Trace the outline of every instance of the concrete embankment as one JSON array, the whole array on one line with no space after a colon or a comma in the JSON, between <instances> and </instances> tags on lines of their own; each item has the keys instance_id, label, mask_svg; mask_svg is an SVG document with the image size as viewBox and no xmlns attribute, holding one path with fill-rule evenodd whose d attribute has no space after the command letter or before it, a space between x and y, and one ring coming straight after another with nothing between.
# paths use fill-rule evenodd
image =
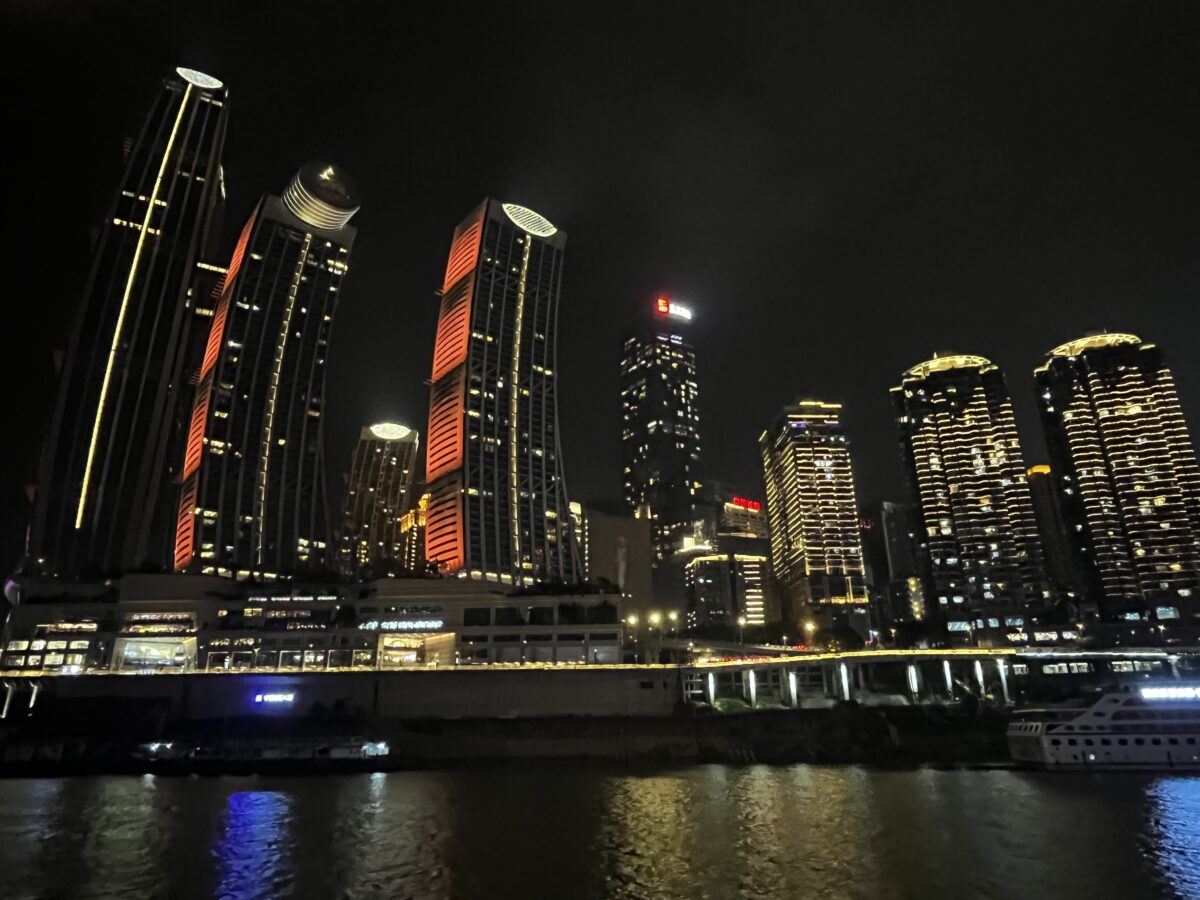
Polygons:
<instances>
[{"instance_id":1,"label":"concrete embankment","mask_svg":"<svg viewBox=\"0 0 1200 900\"><path fill-rule=\"evenodd\" d=\"M104 721L99 708L73 722L47 719L0 733L0 775L45 774L104 771L218 772L229 771L388 769L450 765L483 760L538 759L604 759L688 762L849 763L887 765L1004 763L1007 759L1004 737L1006 715L997 711L914 707L866 707L851 703L820 709L782 709L713 714L681 708L666 716L559 716L534 718L402 719L380 716L364 717L333 709L297 718L265 720L246 716L172 722L137 714ZM368 744L386 744L387 755L366 759L347 758L357 746ZM146 758L148 742L172 747L157 758Z\"/></svg>"}]
</instances>

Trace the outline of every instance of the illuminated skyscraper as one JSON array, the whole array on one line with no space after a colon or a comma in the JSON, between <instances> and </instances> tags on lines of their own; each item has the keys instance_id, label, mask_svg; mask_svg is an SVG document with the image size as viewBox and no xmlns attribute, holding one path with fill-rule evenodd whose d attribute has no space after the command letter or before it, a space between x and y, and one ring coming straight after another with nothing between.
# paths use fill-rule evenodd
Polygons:
<instances>
[{"instance_id":1,"label":"illuminated skyscraper","mask_svg":"<svg viewBox=\"0 0 1200 900\"><path fill-rule=\"evenodd\" d=\"M1046 363L1035 371L1040 407L1059 499L1076 560L1083 572L1084 596L1108 618L1145 617L1148 612L1158 619L1190 618L1200 578L1200 479L1194 449L1163 350L1130 334L1096 334L1066 343L1051 350Z\"/></svg>"},{"instance_id":2,"label":"illuminated skyscraper","mask_svg":"<svg viewBox=\"0 0 1200 900\"><path fill-rule=\"evenodd\" d=\"M356 230L347 224L358 208L357 192L343 171L326 163L305 164L281 196L264 196L246 223L233 254L198 373L182 473L175 546L175 568L229 576L269 578L326 568L329 564L329 526L323 467L323 417L326 359L332 325Z\"/></svg>"},{"instance_id":3,"label":"illuminated skyscraper","mask_svg":"<svg viewBox=\"0 0 1200 900\"><path fill-rule=\"evenodd\" d=\"M716 496L706 497L702 508L706 514L702 527L707 537L702 548L683 556L684 581L687 593L687 622L689 626L734 625L740 617L750 626L762 625L778 617L778 610L768 609L769 554L770 546L767 518L761 502L737 495L710 481L702 491Z\"/></svg>"},{"instance_id":4,"label":"illuminated skyscraper","mask_svg":"<svg viewBox=\"0 0 1200 900\"><path fill-rule=\"evenodd\" d=\"M580 571L570 521L557 424L556 338L566 235L541 215L522 207L486 199L455 230L443 285L431 380L426 479L430 490L425 553L443 572L514 584L554 581L578 582Z\"/></svg>"},{"instance_id":5,"label":"illuminated skyscraper","mask_svg":"<svg viewBox=\"0 0 1200 900\"><path fill-rule=\"evenodd\" d=\"M186 404L181 396L192 315L192 291L201 263L219 237L214 221L223 202L221 155L225 135L227 91L218 79L181 67L165 79L137 136L128 147L124 175L99 235L89 276L64 362L58 397L43 460L30 545L31 555L51 572L78 573L92 567L109 570L169 564L175 487Z\"/></svg>"},{"instance_id":6,"label":"illuminated skyscraper","mask_svg":"<svg viewBox=\"0 0 1200 900\"><path fill-rule=\"evenodd\" d=\"M404 426L392 423L380 423L362 429L353 456L347 483L338 553L339 569L349 574L357 573L361 567L387 561L404 568L404 548L401 529L402 518L409 505L419 440L417 432Z\"/></svg>"},{"instance_id":7,"label":"illuminated skyscraper","mask_svg":"<svg viewBox=\"0 0 1200 900\"><path fill-rule=\"evenodd\" d=\"M1049 592L1044 575L1035 514L1009 394L1001 370L984 357L944 354L905 371L900 385L891 389L910 488L920 511L920 566L927 584L926 605L929 615L940 609L951 630L985 636L979 629L1003 629L1017 624L1027 606L1046 602Z\"/></svg>"},{"instance_id":8,"label":"illuminated skyscraper","mask_svg":"<svg viewBox=\"0 0 1200 900\"><path fill-rule=\"evenodd\" d=\"M771 566L784 594L784 620L793 622L814 614L828 620L835 612L849 612L848 606L866 608L867 598L850 447L840 420L841 404L800 400L784 410L759 439L763 462L771 540Z\"/></svg>"},{"instance_id":9,"label":"illuminated skyscraper","mask_svg":"<svg viewBox=\"0 0 1200 900\"><path fill-rule=\"evenodd\" d=\"M423 492L417 501L401 518L400 526L402 551L401 561L404 569L411 573L423 573L427 570L426 545L425 540L427 524L427 514L430 495Z\"/></svg>"},{"instance_id":10,"label":"illuminated skyscraper","mask_svg":"<svg viewBox=\"0 0 1200 900\"><path fill-rule=\"evenodd\" d=\"M684 536L691 531L700 456L700 446L695 351L685 338L692 315L690 309L659 296L650 311L639 315L634 330L624 341L621 364L623 486L625 503L633 509L648 508L656 556L661 559L682 548Z\"/></svg>"}]
</instances>

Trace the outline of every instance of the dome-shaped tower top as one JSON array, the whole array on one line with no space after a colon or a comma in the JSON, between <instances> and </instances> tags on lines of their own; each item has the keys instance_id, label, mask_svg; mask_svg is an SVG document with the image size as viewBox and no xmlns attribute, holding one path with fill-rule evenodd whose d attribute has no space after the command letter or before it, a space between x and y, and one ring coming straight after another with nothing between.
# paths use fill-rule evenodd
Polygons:
<instances>
[{"instance_id":1,"label":"dome-shaped tower top","mask_svg":"<svg viewBox=\"0 0 1200 900\"><path fill-rule=\"evenodd\" d=\"M330 230L338 230L346 225L359 208L357 187L344 170L332 164L321 162L311 162L302 167L284 192L282 199L288 210L303 221L315 227Z\"/></svg>"}]
</instances>

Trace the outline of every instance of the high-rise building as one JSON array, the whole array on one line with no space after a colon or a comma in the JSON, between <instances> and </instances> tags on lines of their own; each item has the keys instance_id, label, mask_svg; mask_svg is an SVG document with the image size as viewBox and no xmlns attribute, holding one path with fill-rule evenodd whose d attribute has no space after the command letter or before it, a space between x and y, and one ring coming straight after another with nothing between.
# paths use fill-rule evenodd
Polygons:
<instances>
[{"instance_id":1,"label":"high-rise building","mask_svg":"<svg viewBox=\"0 0 1200 900\"><path fill-rule=\"evenodd\" d=\"M919 621L924 618L924 599L918 565L918 532L920 528L917 510L912 504L883 501L870 504L860 509L860 524L868 582L877 623L882 629L904 621Z\"/></svg>"},{"instance_id":2,"label":"high-rise building","mask_svg":"<svg viewBox=\"0 0 1200 900\"><path fill-rule=\"evenodd\" d=\"M1057 346L1035 373L1041 413L1066 529L1082 574L1084 596L1108 619L1191 617L1200 580L1200 484L1195 451L1162 349L1131 334L1095 334Z\"/></svg>"},{"instance_id":3,"label":"high-rise building","mask_svg":"<svg viewBox=\"0 0 1200 900\"><path fill-rule=\"evenodd\" d=\"M99 234L88 280L67 349L56 406L43 458L30 544L31 557L51 572L79 574L93 568L105 571L169 565L175 489L186 410L182 391L192 321L193 290L202 264L219 238L218 217L224 196L221 157L226 127L227 91L218 79L181 67L164 80L136 138L128 143L124 174Z\"/></svg>"},{"instance_id":4,"label":"high-rise building","mask_svg":"<svg viewBox=\"0 0 1200 900\"><path fill-rule=\"evenodd\" d=\"M866 607L867 600L850 445L841 425L841 404L818 401L800 401L785 408L760 438L771 540L771 565L784 596L784 621L790 624L814 617L829 625L834 615Z\"/></svg>"},{"instance_id":5,"label":"high-rise building","mask_svg":"<svg viewBox=\"0 0 1200 900\"><path fill-rule=\"evenodd\" d=\"M385 422L363 428L353 454L351 468L347 478L343 515L338 547L339 569L347 574L358 573L362 567L382 563L403 567L404 549L400 522L409 505L419 441L417 432L403 425Z\"/></svg>"},{"instance_id":6,"label":"high-rise building","mask_svg":"<svg viewBox=\"0 0 1200 900\"><path fill-rule=\"evenodd\" d=\"M1023 625L1023 611L1049 600L1033 506L1010 396L999 367L981 356L937 355L905 372L899 385L891 389L908 481L921 518L920 559L929 613L939 609L951 632L962 632L963 639L998 636L1006 626Z\"/></svg>"},{"instance_id":7,"label":"high-rise building","mask_svg":"<svg viewBox=\"0 0 1200 900\"><path fill-rule=\"evenodd\" d=\"M515 584L551 581L578 582L580 573L570 521L557 423L556 338L566 235L545 218L527 208L487 199L456 227L443 284L432 371L426 473L430 493L426 537L426 555L444 573Z\"/></svg>"},{"instance_id":8,"label":"high-rise building","mask_svg":"<svg viewBox=\"0 0 1200 900\"><path fill-rule=\"evenodd\" d=\"M648 508L657 558L664 559L681 548L683 537L691 530L700 456L699 417L695 351L686 338L692 310L665 297L658 297L651 308L640 313L623 345L621 361L623 496L630 509Z\"/></svg>"},{"instance_id":9,"label":"high-rise building","mask_svg":"<svg viewBox=\"0 0 1200 900\"><path fill-rule=\"evenodd\" d=\"M402 550L401 558L403 567L410 574L424 574L427 568L425 541L427 522L427 514L430 495L426 492L421 494L416 503L402 516L400 525Z\"/></svg>"},{"instance_id":10,"label":"high-rise building","mask_svg":"<svg viewBox=\"0 0 1200 900\"><path fill-rule=\"evenodd\" d=\"M1082 591L1082 574L1062 510L1063 505L1059 496L1051 466L1044 464L1029 466L1026 476L1032 496L1037 524L1042 544L1046 573L1057 595L1075 602L1079 601Z\"/></svg>"},{"instance_id":11,"label":"high-rise building","mask_svg":"<svg viewBox=\"0 0 1200 900\"><path fill-rule=\"evenodd\" d=\"M331 564L329 524L323 465L323 424L326 360L332 326L356 231L348 223L360 205L355 187L342 170L323 162L306 163L281 196L265 195L246 223L234 251L199 368L181 476L174 567L227 576L270 578L323 570Z\"/></svg>"},{"instance_id":12,"label":"high-rise building","mask_svg":"<svg viewBox=\"0 0 1200 900\"><path fill-rule=\"evenodd\" d=\"M741 496L724 485L709 481L703 485L701 509L707 514L695 550L681 553L687 594L687 623L691 628L717 625L732 626L741 618L750 626L759 626L778 618L778 610L773 608L768 588L770 573L769 557L770 545L767 518L762 502Z\"/></svg>"},{"instance_id":13,"label":"high-rise building","mask_svg":"<svg viewBox=\"0 0 1200 900\"><path fill-rule=\"evenodd\" d=\"M607 582L619 589L622 597L621 610L635 614L648 614L655 606L652 577L653 553L649 520L636 516L621 503L579 503L572 501L569 506L584 575L589 582Z\"/></svg>"}]
</instances>

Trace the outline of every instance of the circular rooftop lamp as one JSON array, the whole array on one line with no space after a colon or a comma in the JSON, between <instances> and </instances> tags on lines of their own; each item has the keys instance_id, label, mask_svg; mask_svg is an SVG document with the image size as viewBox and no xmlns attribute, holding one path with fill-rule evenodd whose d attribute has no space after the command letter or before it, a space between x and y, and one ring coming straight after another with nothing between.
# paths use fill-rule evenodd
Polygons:
<instances>
[{"instance_id":1,"label":"circular rooftop lamp","mask_svg":"<svg viewBox=\"0 0 1200 900\"><path fill-rule=\"evenodd\" d=\"M181 77L193 85L200 88L208 90L216 90L223 87L223 82L211 76L199 71L193 69L182 67L176 67L176 73Z\"/></svg>"},{"instance_id":2,"label":"circular rooftop lamp","mask_svg":"<svg viewBox=\"0 0 1200 900\"><path fill-rule=\"evenodd\" d=\"M1067 342L1054 348L1048 355L1052 357L1067 357L1076 356L1088 350L1123 345L1142 344L1141 339L1137 336L1126 333L1102 333Z\"/></svg>"},{"instance_id":3,"label":"circular rooftop lamp","mask_svg":"<svg viewBox=\"0 0 1200 900\"><path fill-rule=\"evenodd\" d=\"M515 204L503 203L502 208L511 221L528 233L538 237L548 237L554 234L558 229L546 218L533 211Z\"/></svg>"},{"instance_id":4,"label":"circular rooftop lamp","mask_svg":"<svg viewBox=\"0 0 1200 900\"><path fill-rule=\"evenodd\" d=\"M370 430L373 435L381 439L391 441L402 439L411 433L411 429L405 426L394 423L378 423L370 426Z\"/></svg>"},{"instance_id":5,"label":"circular rooftop lamp","mask_svg":"<svg viewBox=\"0 0 1200 900\"><path fill-rule=\"evenodd\" d=\"M982 369L991 368L995 365L986 358L981 356L958 354L950 354L942 356L936 356L911 368L905 372L905 377L923 378L937 372L968 368Z\"/></svg>"},{"instance_id":6,"label":"circular rooftop lamp","mask_svg":"<svg viewBox=\"0 0 1200 900\"><path fill-rule=\"evenodd\" d=\"M311 162L303 166L283 193L282 199L288 210L304 222L317 228L333 231L339 230L346 225L359 208L358 191L354 183L344 171L335 165L323 162Z\"/></svg>"}]
</instances>

